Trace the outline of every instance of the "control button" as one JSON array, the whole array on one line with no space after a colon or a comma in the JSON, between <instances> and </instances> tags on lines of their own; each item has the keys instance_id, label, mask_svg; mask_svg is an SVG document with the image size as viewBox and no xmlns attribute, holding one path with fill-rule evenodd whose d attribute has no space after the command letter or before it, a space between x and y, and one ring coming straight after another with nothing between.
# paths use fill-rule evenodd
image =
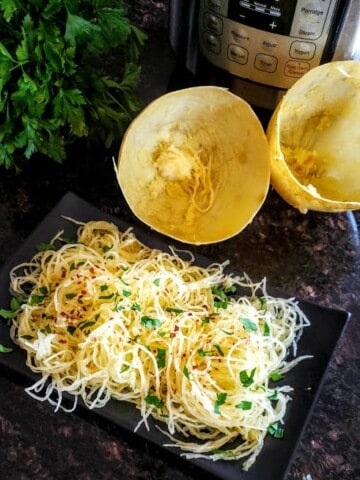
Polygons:
<instances>
[{"instance_id":1,"label":"control button","mask_svg":"<svg viewBox=\"0 0 360 480\"><path fill-rule=\"evenodd\" d=\"M210 32L214 34L218 35L222 34L223 28L223 23L221 18L213 14L206 12L204 16L204 28Z\"/></svg>"},{"instance_id":2,"label":"control button","mask_svg":"<svg viewBox=\"0 0 360 480\"><path fill-rule=\"evenodd\" d=\"M293 60L289 60L285 65L285 69L284 72L286 76L299 78L309 71L310 69L310 64L306 62L302 62Z\"/></svg>"},{"instance_id":3,"label":"control button","mask_svg":"<svg viewBox=\"0 0 360 480\"><path fill-rule=\"evenodd\" d=\"M322 25L318 24L304 24L300 25L295 34L295 36L305 39L314 40L320 37L322 33Z\"/></svg>"},{"instance_id":4,"label":"control button","mask_svg":"<svg viewBox=\"0 0 360 480\"><path fill-rule=\"evenodd\" d=\"M324 7L320 1L313 1L304 5L300 10L301 15L303 19L306 23L324 24L326 17L326 12L324 9Z\"/></svg>"},{"instance_id":5,"label":"control button","mask_svg":"<svg viewBox=\"0 0 360 480\"><path fill-rule=\"evenodd\" d=\"M203 43L205 48L210 51L217 54L220 52L221 48L221 42L219 38L213 35L206 32L204 32L203 35Z\"/></svg>"},{"instance_id":6,"label":"control button","mask_svg":"<svg viewBox=\"0 0 360 480\"><path fill-rule=\"evenodd\" d=\"M221 0L206 0L205 3L206 5L209 9L219 13L221 12L223 4L223 1Z\"/></svg>"},{"instance_id":7,"label":"control button","mask_svg":"<svg viewBox=\"0 0 360 480\"><path fill-rule=\"evenodd\" d=\"M249 32L245 29L241 28L233 28L231 31L231 35L234 41L239 44L243 46L248 46L250 42L250 36Z\"/></svg>"},{"instance_id":8,"label":"control button","mask_svg":"<svg viewBox=\"0 0 360 480\"><path fill-rule=\"evenodd\" d=\"M255 60L255 68L267 72L272 73L276 71L278 61L276 57L259 53L259 54L256 55Z\"/></svg>"},{"instance_id":9,"label":"control button","mask_svg":"<svg viewBox=\"0 0 360 480\"><path fill-rule=\"evenodd\" d=\"M268 52L273 52L279 47L278 42L275 38L267 37L269 38L265 38L261 43L263 50L267 51Z\"/></svg>"},{"instance_id":10,"label":"control button","mask_svg":"<svg viewBox=\"0 0 360 480\"><path fill-rule=\"evenodd\" d=\"M268 13L273 16L278 17L282 16L281 15L281 12L280 7L272 6L270 6L266 13Z\"/></svg>"},{"instance_id":11,"label":"control button","mask_svg":"<svg viewBox=\"0 0 360 480\"><path fill-rule=\"evenodd\" d=\"M240 64L245 65L248 61L248 57L249 55L247 50L237 45L230 44L228 48L228 58L233 61Z\"/></svg>"},{"instance_id":12,"label":"control button","mask_svg":"<svg viewBox=\"0 0 360 480\"><path fill-rule=\"evenodd\" d=\"M316 45L312 43L308 42L305 42L295 41L291 44L290 49L290 55L292 58L299 59L310 60L314 57L316 49Z\"/></svg>"}]
</instances>

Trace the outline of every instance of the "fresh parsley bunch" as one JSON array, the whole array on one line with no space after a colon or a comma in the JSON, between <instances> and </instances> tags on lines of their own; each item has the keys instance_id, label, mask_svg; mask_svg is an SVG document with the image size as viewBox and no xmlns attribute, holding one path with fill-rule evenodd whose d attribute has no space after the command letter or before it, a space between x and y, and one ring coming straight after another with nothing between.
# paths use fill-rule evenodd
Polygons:
<instances>
[{"instance_id":1,"label":"fresh parsley bunch","mask_svg":"<svg viewBox=\"0 0 360 480\"><path fill-rule=\"evenodd\" d=\"M66 158L66 146L77 138L84 137L101 142L107 148L120 139L126 127L140 106L136 91L140 70L138 63L139 54L146 37L128 18L125 2L118 0L0 0L0 164L7 169L20 168L23 161L38 152L60 162Z\"/></svg>"}]
</instances>

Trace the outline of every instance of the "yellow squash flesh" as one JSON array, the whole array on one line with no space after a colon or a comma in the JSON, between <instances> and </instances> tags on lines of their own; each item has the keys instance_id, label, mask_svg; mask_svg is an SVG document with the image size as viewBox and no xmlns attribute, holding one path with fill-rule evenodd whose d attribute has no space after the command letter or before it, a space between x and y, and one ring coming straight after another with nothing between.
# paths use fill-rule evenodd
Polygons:
<instances>
[{"instance_id":1,"label":"yellow squash flesh","mask_svg":"<svg viewBox=\"0 0 360 480\"><path fill-rule=\"evenodd\" d=\"M312 70L295 83L285 95L272 116L267 131L270 149L271 163L271 184L286 201L304 213L309 210L336 212L359 209L360 205L360 61L340 61L322 65Z\"/></svg>"},{"instance_id":2,"label":"yellow squash flesh","mask_svg":"<svg viewBox=\"0 0 360 480\"><path fill-rule=\"evenodd\" d=\"M120 149L117 167L117 176L120 187L128 204L135 215L143 222L155 230L172 238L191 244L204 244L222 241L239 233L253 218L265 200L270 180L270 164L268 144L262 125L249 105L237 96L220 87L201 86L176 91L163 95L151 103L133 120L124 136Z\"/></svg>"}]
</instances>

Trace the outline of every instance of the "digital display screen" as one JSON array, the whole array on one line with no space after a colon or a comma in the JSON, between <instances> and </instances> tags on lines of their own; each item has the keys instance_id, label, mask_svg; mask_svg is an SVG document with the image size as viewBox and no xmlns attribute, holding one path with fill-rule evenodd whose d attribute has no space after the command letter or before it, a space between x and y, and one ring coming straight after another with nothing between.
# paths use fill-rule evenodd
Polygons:
<instances>
[{"instance_id":1,"label":"digital display screen","mask_svg":"<svg viewBox=\"0 0 360 480\"><path fill-rule=\"evenodd\" d=\"M228 13L228 18L239 23L263 30L283 35L289 35L296 6L297 1L282 0L264 1L246 0L229 0Z\"/></svg>"}]
</instances>

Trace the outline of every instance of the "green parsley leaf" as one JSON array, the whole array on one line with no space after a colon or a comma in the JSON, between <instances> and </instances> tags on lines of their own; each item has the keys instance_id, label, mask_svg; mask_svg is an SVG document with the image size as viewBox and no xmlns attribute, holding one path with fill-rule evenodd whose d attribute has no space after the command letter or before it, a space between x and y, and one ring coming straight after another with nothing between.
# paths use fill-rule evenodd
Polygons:
<instances>
[{"instance_id":1,"label":"green parsley leaf","mask_svg":"<svg viewBox=\"0 0 360 480\"><path fill-rule=\"evenodd\" d=\"M16 312L12 311L13 310L0 309L0 317L5 318L3 319L9 320L15 317L16 316Z\"/></svg>"},{"instance_id":2,"label":"green parsley leaf","mask_svg":"<svg viewBox=\"0 0 360 480\"><path fill-rule=\"evenodd\" d=\"M275 438L280 439L284 437L284 429L280 426L279 422L275 422L271 424L270 424L267 430L268 433Z\"/></svg>"},{"instance_id":3,"label":"green parsley leaf","mask_svg":"<svg viewBox=\"0 0 360 480\"><path fill-rule=\"evenodd\" d=\"M185 377L189 380L190 380L190 375L189 371L187 367L184 367L183 369L183 373Z\"/></svg>"},{"instance_id":4,"label":"green parsley leaf","mask_svg":"<svg viewBox=\"0 0 360 480\"><path fill-rule=\"evenodd\" d=\"M248 387L252 385L254 382L254 377L256 369L256 367L251 370L250 374L248 374L246 370L244 370L240 371L239 375L240 379L241 382L244 387Z\"/></svg>"},{"instance_id":5,"label":"green parsley leaf","mask_svg":"<svg viewBox=\"0 0 360 480\"><path fill-rule=\"evenodd\" d=\"M96 321L86 321L79 324L80 331L81 330L83 330L92 326L95 325Z\"/></svg>"},{"instance_id":6,"label":"green parsley leaf","mask_svg":"<svg viewBox=\"0 0 360 480\"><path fill-rule=\"evenodd\" d=\"M133 303L130 308L131 310L136 311L141 311L141 306L137 303Z\"/></svg>"},{"instance_id":7,"label":"green parsley leaf","mask_svg":"<svg viewBox=\"0 0 360 480\"><path fill-rule=\"evenodd\" d=\"M171 307L167 307L165 310L168 312L171 312L176 314L180 314L184 312L184 310L176 308Z\"/></svg>"},{"instance_id":8,"label":"green parsley leaf","mask_svg":"<svg viewBox=\"0 0 360 480\"><path fill-rule=\"evenodd\" d=\"M269 324L265 322L264 324L264 328L263 332L264 336L270 336L270 329Z\"/></svg>"},{"instance_id":9,"label":"green parsley leaf","mask_svg":"<svg viewBox=\"0 0 360 480\"><path fill-rule=\"evenodd\" d=\"M219 355L223 357L224 355L224 353L219 344L214 344L214 348L218 351Z\"/></svg>"},{"instance_id":10,"label":"green parsley leaf","mask_svg":"<svg viewBox=\"0 0 360 480\"><path fill-rule=\"evenodd\" d=\"M276 382L284 378L284 375L280 373L276 372L274 372L270 375L270 379L275 382Z\"/></svg>"},{"instance_id":11,"label":"green parsley leaf","mask_svg":"<svg viewBox=\"0 0 360 480\"><path fill-rule=\"evenodd\" d=\"M164 406L164 404L157 396L153 395L147 395L144 400L145 400L146 403L160 409Z\"/></svg>"},{"instance_id":12,"label":"green parsley leaf","mask_svg":"<svg viewBox=\"0 0 360 480\"><path fill-rule=\"evenodd\" d=\"M210 350L206 351L202 348L201 348L197 350L197 352L201 357L212 356L213 354L214 353Z\"/></svg>"},{"instance_id":13,"label":"green parsley leaf","mask_svg":"<svg viewBox=\"0 0 360 480\"><path fill-rule=\"evenodd\" d=\"M223 392L216 394L216 400L214 406L214 413L218 414L222 413L220 411L220 406L224 405L226 401L227 397L227 393Z\"/></svg>"},{"instance_id":14,"label":"green parsley leaf","mask_svg":"<svg viewBox=\"0 0 360 480\"><path fill-rule=\"evenodd\" d=\"M0 353L9 353L13 351L13 349L11 348L9 348L1 344L0 345Z\"/></svg>"},{"instance_id":15,"label":"green parsley leaf","mask_svg":"<svg viewBox=\"0 0 360 480\"><path fill-rule=\"evenodd\" d=\"M67 332L71 334L72 335L73 335L76 329L76 327L74 326L68 326L67 328Z\"/></svg>"},{"instance_id":16,"label":"green parsley leaf","mask_svg":"<svg viewBox=\"0 0 360 480\"><path fill-rule=\"evenodd\" d=\"M252 407L252 402L250 401L241 401L240 403L235 405L235 409L236 408L244 410L250 410Z\"/></svg>"},{"instance_id":17,"label":"green parsley leaf","mask_svg":"<svg viewBox=\"0 0 360 480\"><path fill-rule=\"evenodd\" d=\"M65 298L70 300L74 298L75 296L76 298L76 294L74 293L67 293L69 294L65 294Z\"/></svg>"},{"instance_id":18,"label":"green parsley leaf","mask_svg":"<svg viewBox=\"0 0 360 480\"><path fill-rule=\"evenodd\" d=\"M279 391L275 390L274 391L271 395L270 394L267 398L272 401L275 400L279 399L278 398L278 392Z\"/></svg>"},{"instance_id":19,"label":"green parsley leaf","mask_svg":"<svg viewBox=\"0 0 360 480\"><path fill-rule=\"evenodd\" d=\"M56 248L54 244L50 243L40 242L36 247L37 251L39 252L43 252L49 250L56 250Z\"/></svg>"},{"instance_id":20,"label":"green parsley leaf","mask_svg":"<svg viewBox=\"0 0 360 480\"><path fill-rule=\"evenodd\" d=\"M244 328L247 332L256 332L258 329L256 323L249 319L244 317L245 318L241 318L240 320Z\"/></svg>"},{"instance_id":21,"label":"green parsley leaf","mask_svg":"<svg viewBox=\"0 0 360 480\"><path fill-rule=\"evenodd\" d=\"M158 368L162 368L165 367L166 359L166 349L164 349L158 348L156 357L157 359L157 364Z\"/></svg>"},{"instance_id":22,"label":"green parsley leaf","mask_svg":"<svg viewBox=\"0 0 360 480\"><path fill-rule=\"evenodd\" d=\"M161 327L162 323L159 319L153 318L145 315L141 317L141 325L149 329L156 327Z\"/></svg>"}]
</instances>

